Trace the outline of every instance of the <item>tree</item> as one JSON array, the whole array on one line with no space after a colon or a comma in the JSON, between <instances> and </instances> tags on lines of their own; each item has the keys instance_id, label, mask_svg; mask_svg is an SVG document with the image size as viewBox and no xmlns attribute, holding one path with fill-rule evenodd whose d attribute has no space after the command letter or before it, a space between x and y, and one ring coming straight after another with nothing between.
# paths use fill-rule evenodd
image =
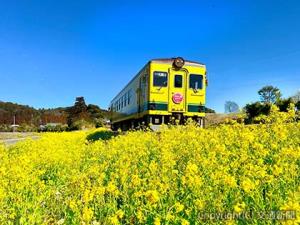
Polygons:
<instances>
[{"instance_id":1,"label":"tree","mask_svg":"<svg viewBox=\"0 0 300 225\"><path fill-rule=\"evenodd\" d=\"M295 107L298 108L296 109L300 111L300 101L298 101L295 105Z\"/></svg>"},{"instance_id":2,"label":"tree","mask_svg":"<svg viewBox=\"0 0 300 225\"><path fill-rule=\"evenodd\" d=\"M291 97L294 103L295 103L295 108L296 106L297 110L300 110L300 90L296 92L296 94Z\"/></svg>"},{"instance_id":3,"label":"tree","mask_svg":"<svg viewBox=\"0 0 300 225\"><path fill-rule=\"evenodd\" d=\"M280 99L281 95L281 94L280 90L276 87L274 87L270 85L266 86L265 86L258 91L258 93L260 96L262 102L270 104L270 103L274 103Z\"/></svg>"},{"instance_id":4,"label":"tree","mask_svg":"<svg viewBox=\"0 0 300 225\"><path fill-rule=\"evenodd\" d=\"M87 111L87 106L85 102L84 97L76 97L75 103L73 108L74 112L74 113L79 114L86 113Z\"/></svg>"},{"instance_id":5,"label":"tree","mask_svg":"<svg viewBox=\"0 0 300 225\"><path fill-rule=\"evenodd\" d=\"M89 104L87 107L87 111L89 114L91 118L95 118L98 119L103 118L103 113L99 106L93 104Z\"/></svg>"},{"instance_id":6,"label":"tree","mask_svg":"<svg viewBox=\"0 0 300 225\"><path fill-rule=\"evenodd\" d=\"M295 104L296 103L300 101L300 90L299 90L291 97Z\"/></svg>"},{"instance_id":7,"label":"tree","mask_svg":"<svg viewBox=\"0 0 300 225\"><path fill-rule=\"evenodd\" d=\"M97 128L98 127L102 127L103 125L103 120L104 116L102 111L99 106L93 104L89 104L87 107L87 111L89 115L89 116Z\"/></svg>"},{"instance_id":8,"label":"tree","mask_svg":"<svg viewBox=\"0 0 300 225\"><path fill-rule=\"evenodd\" d=\"M226 101L225 104L225 113L234 113L239 112L239 108L238 104L232 101Z\"/></svg>"},{"instance_id":9,"label":"tree","mask_svg":"<svg viewBox=\"0 0 300 225\"><path fill-rule=\"evenodd\" d=\"M84 97L76 97L75 103L74 106L70 107L69 106L68 113L68 126L70 127L75 122L79 120L84 120L89 119L88 113L87 110L87 106L85 102Z\"/></svg>"}]
</instances>

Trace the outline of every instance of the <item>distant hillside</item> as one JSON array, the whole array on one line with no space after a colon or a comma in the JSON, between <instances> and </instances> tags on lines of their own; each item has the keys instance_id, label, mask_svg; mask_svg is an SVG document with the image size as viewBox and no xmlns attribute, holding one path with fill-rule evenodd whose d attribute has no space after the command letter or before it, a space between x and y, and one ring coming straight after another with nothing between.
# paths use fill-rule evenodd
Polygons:
<instances>
[{"instance_id":1,"label":"distant hillside","mask_svg":"<svg viewBox=\"0 0 300 225\"><path fill-rule=\"evenodd\" d=\"M27 105L20 105L15 103L7 102L0 101L0 124L13 124L14 117L15 115L16 123L19 124L24 124L22 123L31 124L39 124L42 116L40 112L34 108Z\"/></svg>"},{"instance_id":2,"label":"distant hillside","mask_svg":"<svg viewBox=\"0 0 300 225\"><path fill-rule=\"evenodd\" d=\"M6 102L0 101L0 125L9 125L13 124L15 115L15 120L16 124L22 124L33 125L38 126L42 124L52 123L56 123L67 124L67 118L70 107L61 107L49 109L36 109L30 106L26 105L16 104L18 103ZM99 109L102 111L104 118L108 115L108 110Z\"/></svg>"}]
</instances>

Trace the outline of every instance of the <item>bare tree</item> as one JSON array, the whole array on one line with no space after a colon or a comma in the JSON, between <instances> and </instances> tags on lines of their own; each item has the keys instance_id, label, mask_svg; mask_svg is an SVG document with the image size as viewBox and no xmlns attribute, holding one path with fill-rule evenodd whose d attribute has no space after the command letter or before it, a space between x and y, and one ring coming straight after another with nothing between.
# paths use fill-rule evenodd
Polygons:
<instances>
[{"instance_id":1,"label":"bare tree","mask_svg":"<svg viewBox=\"0 0 300 225\"><path fill-rule=\"evenodd\" d=\"M298 110L300 110L300 90L296 92L296 94L291 97L293 102L294 102L297 109Z\"/></svg>"},{"instance_id":2,"label":"bare tree","mask_svg":"<svg viewBox=\"0 0 300 225\"><path fill-rule=\"evenodd\" d=\"M234 113L239 112L239 107L237 103L232 101L226 101L225 104L225 113Z\"/></svg>"},{"instance_id":3,"label":"bare tree","mask_svg":"<svg viewBox=\"0 0 300 225\"><path fill-rule=\"evenodd\" d=\"M295 104L296 103L300 101L300 90L299 90L291 97Z\"/></svg>"}]
</instances>

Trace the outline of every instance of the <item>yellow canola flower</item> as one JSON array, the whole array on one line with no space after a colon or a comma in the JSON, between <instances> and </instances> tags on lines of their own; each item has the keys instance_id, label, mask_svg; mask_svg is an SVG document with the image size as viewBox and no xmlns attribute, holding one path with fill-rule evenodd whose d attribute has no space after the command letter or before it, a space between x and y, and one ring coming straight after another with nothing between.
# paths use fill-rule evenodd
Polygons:
<instances>
[{"instance_id":1,"label":"yellow canola flower","mask_svg":"<svg viewBox=\"0 0 300 225\"><path fill-rule=\"evenodd\" d=\"M184 207L184 205L179 203L180 202L176 202L174 206L176 212L178 213L182 211L183 211Z\"/></svg>"},{"instance_id":2,"label":"yellow canola flower","mask_svg":"<svg viewBox=\"0 0 300 225\"><path fill-rule=\"evenodd\" d=\"M279 176L283 171L283 168L279 167L281 166L275 165L274 165L273 169L273 173L275 176Z\"/></svg>"},{"instance_id":3,"label":"yellow canola flower","mask_svg":"<svg viewBox=\"0 0 300 225\"><path fill-rule=\"evenodd\" d=\"M75 200L71 200L69 203L69 206L73 211L76 210L77 205Z\"/></svg>"},{"instance_id":4,"label":"yellow canola flower","mask_svg":"<svg viewBox=\"0 0 300 225\"><path fill-rule=\"evenodd\" d=\"M251 179L247 178L243 180L241 186L242 184L242 189L247 193L248 193L255 189L255 186L254 182L251 181Z\"/></svg>"},{"instance_id":5,"label":"yellow canola flower","mask_svg":"<svg viewBox=\"0 0 300 225\"><path fill-rule=\"evenodd\" d=\"M93 199L94 195L94 193L89 190L85 190L83 197L83 201L86 203L87 203Z\"/></svg>"},{"instance_id":6,"label":"yellow canola flower","mask_svg":"<svg viewBox=\"0 0 300 225\"><path fill-rule=\"evenodd\" d=\"M239 203L234 206L234 210L236 213L240 213L245 209L246 205L243 201L242 203Z\"/></svg>"},{"instance_id":7,"label":"yellow canola flower","mask_svg":"<svg viewBox=\"0 0 300 225\"><path fill-rule=\"evenodd\" d=\"M203 129L190 123L185 126L167 126L159 132L145 131L131 131L121 133L109 139L96 141L86 141L87 136L96 131L88 131L53 133L44 133L39 140L28 140L9 146L0 145L0 224L96 224L149 224L154 222L164 224L192 224L199 225L206 222L200 218L203 212L225 212L244 213L249 209L282 210L293 210L298 214L295 220L278 221L284 224L300 223L300 202L298 181L300 152L300 123L290 118L295 113L286 114L273 110L271 118L263 118L262 124L248 125L229 123ZM248 224L257 222L244 220L218 221L223 224L236 223ZM214 224L215 221L206 220L207 224ZM101 133L109 130L95 130Z\"/></svg>"},{"instance_id":8,"label":"yellow canola flower","mask_svg":"<svg viewBox=\"0 0 300 225\"><path fill-rule=\"evenodd\" d=\"M190 225L190 224L187 220L183 219L181 219L181 225Z\"/></svg>"},{"instance_id":9,"label":"yellow canola flower","mask_svg":"<svg viewBox=\"0 0 300 225\"><path fill-rule=\"evenodd\" d=\"M284 224L288 224L286 225L293 224L299 224L300 222L300 192L298 192L291 194L294 195L292 200L291 200L284 205L279 209L286 211L291 218L286 219L283 223Z\"/></svg>"},{"instance_id":10,"label":"yellow canola flower","mask_svg":"<svg viewBox=\"0 0 300 225\"><path fill-rule=\"evenodd\" d=\"M131 182L134 187L139 186L141 182L141 180L138 175L133 175L131 179Z\"/></svg>"},{"instance_id":11,"label":"yellow canola flower","mask_svg":"<svg viewBox=\"0 0 300 225\"><path fill-rule=\"evenodd\" d=\"M154 220L154 225L160 225L161 223L160 217L159 219L157 216Z\"/></svg>"},{"instance_id":12,"label":"yellow canola flower","mask_svg":"<svg viewBox=\"0 0 300 225\"><path fill-rule=\"evenodd\" d=\"M173 216L170 212L168 214L167 212L166 219L168 221L173 221L175 218L174 214Z\"/></svg>"},{"instance_id":13,"label":"yellow canola flower","mask_svg":"<svg viewBox=\"0 0 300 225\"><path fill-rule=\"evenodd\" d=\"M82 217L85 222L90 222L93 216L93 212L90 208L86 207L85 208L84 206L83 211Z\"/></svg>"},{"instance_id":14,"label":"yellow canola flower","mask_svg":"<svg viewBox=\"0 0 300 225\"><path fill-rule=\"evenodd\" d=\"M233 187L233 188L237 186L236 179L232 176L228 175L230 176L226 175L228 176L225 175L224 180L225 184L229 186L229 187Z\"/></svg>"},{"instance_id":15,"label":"yellow canola flower","mask_svg":"<svg viewBox=\"0 0 300 225\"><path fill-rule=\"evenodd\" d=\"M189 162L186 168L186 172L190 174L194 174L198 172L198 166L196 164L192 163Z\"/></svg>"},{"instance_id":16,"label":"yellow canola flower","mask_svg":"<svg viewBox=\"0 0 300 225\"><path fill-rule=\"evenodd\" d=\"M140 209L139 211L138 209L137 213L136 218L137 216L138 222L142 223L143 221L144 223L145 217Z\"/></svg>"},{"instance_id":17,"label":"yellow canola flower","mask_svg":"<svg viewBox=\"0 0 300 225\"><path fill-rule=\"evenodd\" d=\"M118 218L117 215L115 215L110 217L109 216L109 220L110 224L115 225L119 225L120 223Z\"/></svg>"},{"instance_id":18,"label":"yellow canola flower","mask_svg":"<svg viewBox=\"0 0 300 225\"><path fill-rule=\"evenodd\" d=\"M117 211L116 214L119 219L122 219L123 218L125 213L124 212L124 211L120 209L120 210Z\"/></svg>"},{"instance_id":19,"label":"yellow canola flower","mask_svg":"<svg viewBox=\"0 0 300 225\"><path fill-rule=\"evenodd\" d=\"M117 195L119 194L119 191L117 187L113 182L109 182L106 188L106 191L109 193Z\"/></svg>"},{"instance_id":20,"label":"yellow canola flower","mask_svg":"<svg viewBox=\"0 0 300 225\"><path fill-rule=\"evenodd\" d=\"M154 190L150 190L146 192L145 195L150 203L153 204L158 202L160 198L159 199L159 195L158 191Z\"/></svg>"},{"instance_id":21,"label":"yellow canola flower","mask_svg":"<svg viewBox=\"0 0 300 225\"><path fill-rule=\"evenodd\" d=\"M194 202L195 205L197 210L202 210L203 209L205 205L204 201L200 199L196 199Z\"/></svg>"}]
</instances>

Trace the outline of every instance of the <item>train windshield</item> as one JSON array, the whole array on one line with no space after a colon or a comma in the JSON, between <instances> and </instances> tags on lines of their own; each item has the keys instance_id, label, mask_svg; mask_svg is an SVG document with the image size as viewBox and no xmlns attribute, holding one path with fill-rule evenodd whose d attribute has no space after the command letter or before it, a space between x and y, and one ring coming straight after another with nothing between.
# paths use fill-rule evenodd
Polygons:
<instances>
[{"instance_id":1,"label":"train windshield","mask_svg":"<svg viewBox=\"0 0 300 225\"><path fill-rule=\"evenodd\" d=\"M154 72L153 86L160 87L165 87L167 86L168 78L167 73L165 72Z\"/></svg>"},{"instance_id":2,"label":"train windshield","mask_svg":"<svg viewBox=\"0 0 300 225\"><path fill-rule=\"evenodd\" d=\"M181 88L182 86L182 75L175 75L174 86L178 88Z\"/></svg>"},{"instance_id":3,"label":"train windshield","mask_svg":"<svg viewBox=\"0 0 300 225\"><path fill-rule=\"evenodd\" d=\"M202 89L203 80L203 76L201 75L192 74L190 75L189 84L189 88L196 89L194 90L201 89Z\"/></svg>"}]
</instances>

